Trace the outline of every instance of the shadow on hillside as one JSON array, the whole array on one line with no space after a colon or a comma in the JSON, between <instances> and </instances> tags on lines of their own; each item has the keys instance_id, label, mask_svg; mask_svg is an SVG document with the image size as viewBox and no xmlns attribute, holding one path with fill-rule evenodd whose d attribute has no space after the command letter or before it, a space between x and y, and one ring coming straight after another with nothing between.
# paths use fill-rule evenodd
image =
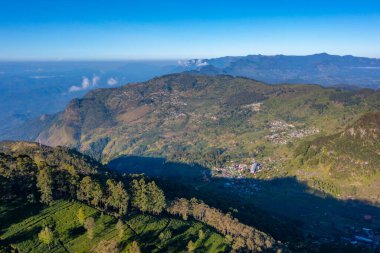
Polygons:
<instances>
[{"instance_id":1,"label":"shadow on hillside","mask_svg":"<svg viewBox=\"0 0 380 253\"><path fill-rule=\"evenodd\" d=\"M41 230L39 227L33 227L32 229L24 230L19 232L15 235L11 237L1 241L0 246L2 242L3 245L11 245L23 242L28 240L31 238L35 237Z\"/></svg>"},{"instance_id":2,"label":"shadow on hillside","mask_svg":"<svg viewBox=\"0 0 380 253\"><path fill-rule=\"evenodd\" d=\"M295 241L302 240L306 237L334 239L352 234L355 229L359 230L365 227L380 232L380 208L365 202L356 200L339 200L311 189L304 183L293 177L278 178L270 180L248 179L212 178L209 169L198 165L190 165L182 163L168 162L162 158L152 158L133 156L125 156L113 160L108 164L110 168L121 173L143 173L152 178L166 191L169 198L173 198L179 196L188 198L195 197L201 199L211 206L217 207L225 212L230 212L241 221L270 234L280 241Z\"/></svg>"},{"instance_id":3,"label":"shadow on hillside","mask_svg":"<svg viewBox=\"0 0 380 253\"><path fill-rule=\"evenodd\" d=\"M12 224L17 223L23 220L28 217L32 216L40 212L43 208L43 206L37 204L35 205L27 203L20 199L15 199L17 200L7 202L3 201L4 202L0 202L0 205L4 208L2 209L7 211L5 211L0 213L0 230L8 227ZM21 204L21 209L20 207Z\"/></svg>"}]
</instances>

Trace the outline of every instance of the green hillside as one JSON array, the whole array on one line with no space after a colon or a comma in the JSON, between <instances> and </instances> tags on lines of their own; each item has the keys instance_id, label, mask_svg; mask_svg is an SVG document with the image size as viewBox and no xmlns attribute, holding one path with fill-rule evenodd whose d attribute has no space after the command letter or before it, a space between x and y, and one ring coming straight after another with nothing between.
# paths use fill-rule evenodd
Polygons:
<instances>
[{"instance_id":1,"label":"green hillside","mask_svg":"<svg viewBox=\"0 0 380 253\"><path fill-rule=\"evenodd\" d=\"M133 248L139 247L142 252L224 252L229 250L259 252L263 251L272 252L282 247L280 242L276 242L271 236L254 228L241 223L230 215L208 205L198 199L193 198L189 200L170 194L171 199L167 199L164 192L154 182L139 175L121 176L109 170L94 160L73 150L61 147L55 148L27 142L0 142L0 191L0 246L3 251L33 252L140 252Z\"/></svg>"},{"instance_id":2,"label":"green hillside","mask_svg":"<svg viewBox=\"0 0 380 253\"><path fill-rule=\"evenodd\" d=\"M303 165L293 161L295 148L305 142L318 138L322 139L342 131L365 113L380 110L380 92L368 89L353 91L346 91L324 88L314 85L267 85L250 79L227 76L210 76L191 74L176 74L156 78L144 83L130 84L116 89L103 89L92 91L82 99L73 100L63 112L53 116L48 125L44 122L44 128L36 139L53 146L64 145L75 148L105 163L124 155L165 158L170 161L176 161L192 164L196 163L212 169L228 166L229 161L248 164L255 158L267 168L275 169L264 175L271 177L293 175L311 182L310 186L314 187L320 180L329 185L328 178L316 177L311 173L298 173L296 169L305 169ZM357 191L353 196L368 199L368 195ZM364 172L357 174L357 181L363 181L365 176ZM329 172L337 174L332 177L339 177L339 166ZM357 168L351 163L345 163L346 167ZM343 188L344 195L350 195ZM338 192L334 196L342 196ZM375 162L375 172L378 166Z\"/></svg>"},{"instance_id":3,"label":"green hillside","mask_svg":"<svg viewBox=\"0 0 380 253\"><path fill-rule=\"evenodd\" d=\"M320 137L308 142L301 144L295 151L295 156L296 160L294 166L299 174L307 172L314 175L312 180L318 184L317 179L330 182L330 192L335 195L342 195L346 197L362 197L379 203L380 196L380 112L372 112L364 115L343 131L333 135ZM324 189L324 185L316 186L328 191L329 189Z\"/></svg>"},{"instance_id":4,"label":"green hillside","mask_svg":"<svg viewBox=\"0 0 380 253\"><path fill-rule=\"evenodd\" d=\"M144 83L130 84L116 89L101 89L90 92L82 99L74 99L62 113L55 115L53 119L35 139L52 146L63 145L73 147L102 161L108 161L123 154L162 157L166 157L171 160L198 163L209 166L219 165L231 159L250 158L255 155L270 156L284 150L283 144L296 142L301 139L320 134L333 134L354 121L362 114L380 108L380 92L365 90L350 92L328 89L313 85L268 85L249 79L226 76L211 77L202 75L178 74L156 78Z\"/></svg>"},{"instance_id":5,"label":"green hillside","mask_svg":"<svg viewBox=\"0 0 380 253\"><path fill-rule=\"evenodd\" d=\"M223 237L200 222L190 221L185 221L171 217L157 217L145 214L130 214L124 220L123 235L119 237L119 231L116 226L118 220L95 209L77 202L58 200L50 206L45 208L38 205L27 205L16 202L0 205L1 211L0 215L1 225L1 244L8 245L22 252L92 252L101 241L116 241L120 246L120 252L129 252L128 247L135 240L138 244L142 252L187 252L187 243L191 240L195 242L197 248L196 252L225 252L228 248L228 244ZM80 208L84 209L86 217L95 217L95 226L94 239L88 239L85 229L79 223L76 217ZM45 245L38 240L38 233L46 226L54 229L54 238L51 245ZM171 233L171 238L160 239L160 233ZM200 229L204 234L204 238L199 238Z\"/></svg>"}]
</instances>

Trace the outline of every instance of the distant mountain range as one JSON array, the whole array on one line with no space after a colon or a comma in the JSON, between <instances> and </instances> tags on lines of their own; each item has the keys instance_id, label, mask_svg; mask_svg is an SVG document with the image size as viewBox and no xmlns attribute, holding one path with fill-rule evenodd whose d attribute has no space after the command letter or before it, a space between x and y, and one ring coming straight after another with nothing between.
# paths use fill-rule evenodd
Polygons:
<instances>
[{"instance_id":1,"label":"distant mountain range","mask_svg":"<svg viewBox=\"0 0 380 253\"><path fill-rule=\"evenodd\" d=\"M254 55L230 57L231 56L209 59L195 59L187 61L182 61L178 64L187 68L192 72L215 75L216 74L226 74L247 77L273 84L283 83L304 84L308 83L326 86L340 86L338 87L351 86L365 87L377 89L380 88L380 59L360 57L355 57L350 55L344 56L331 55L324 53L305 56L292 56L278 55L272 56L258 55Z\"/></svg>"},{"instance_id":2,"label":"distant mountain range","mask_svg":"<svg viewBox=\"0 0 380 253\"><path fill-rule=\"evenodd\" d=\"M287 56L281 55L273 56L253 55L238 57L225 57L210 59L198 59L179 61L111 61L99 62L95 61L89 62L0 62L0 118L0 140L5 139L11 130L21 125L26 121L40 116L44 114L51 114L62 110L71 99L81 97L92 89L119 86L127 83L145 81L154 77L166 74L186 72L206 74L210 75L225 74L246 77L272 84L284 83L297 84L315 84L353 90L363 87L380 89L380 60L368 58L349 56L337 56L325 54L317 54L308 56Z\"/></svg>"}]
</instances>

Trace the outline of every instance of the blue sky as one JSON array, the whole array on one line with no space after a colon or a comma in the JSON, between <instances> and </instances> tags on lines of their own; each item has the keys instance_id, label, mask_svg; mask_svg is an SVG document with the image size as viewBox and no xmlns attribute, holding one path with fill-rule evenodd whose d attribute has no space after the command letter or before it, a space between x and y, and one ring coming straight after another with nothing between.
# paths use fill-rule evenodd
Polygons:
<instances>
[{"instance_id":1,"label":"blue sky","mask_svg":"<svg viewBox=\"0 0 380 253\"><path fill-rule=\"evenodd\" d=\"M372 0L320 1L276 0L259 1L249 0L214 1L186 0L168 1L88 0L1 0L0 5L0 60L38 60L131 59L174 59L215 57L229 55L268 54L283 54L302 55L323 52L342 55L349 54L361 56L380 57L380 1Z\"/></svg>"}]
</instances>

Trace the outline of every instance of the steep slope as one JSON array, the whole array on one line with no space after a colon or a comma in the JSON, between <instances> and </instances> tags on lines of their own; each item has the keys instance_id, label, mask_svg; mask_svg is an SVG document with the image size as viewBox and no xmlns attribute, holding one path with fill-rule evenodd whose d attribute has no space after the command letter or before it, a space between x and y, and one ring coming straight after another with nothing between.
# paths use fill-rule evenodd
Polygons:
<instances>
[{"instance_id":1,"label":"steep slope","mask_svg":"<svg viewBox=\"0 0 380 253\"><path fill-rule=\"evenodd\" d=\"M354 123L341 132L333 135L320 137L299 146L295 151L296 157L301 166L310 170L319 171L314 177L321 178L325 177L332 181L339 181L339 187L335 193L349 195L353 196L358 195L379 202L380 182L379 178L380 172L380 112L367 113L361 117Z\"/></svg>"},{"instance_id":2,"label":"steep slope","mask_svg":"<svg viewBox=\"0 0 380 253\"><path fill-rule=\"evenodd\" d=\"M277 55L273 56L259 55L252 55L236 57L225 57L210 59L205 59L191 60L187 62L182 62L182 65L186 66L194 71L199 73L215 75L216 74L227 74L237 76L243 76L271 83L312 83L326 86L343 85L354 85L361 87L379 88L380 84L379 79L380 75L378 71L380 67L380 59L368 58L362 57L330 55L325 53L312 55L302 56L297 56Z\"/></svg>"},{"instance_id":3,"label":"steep slope","mask_svg":"<svg viewBox=\"0 0 380 253\"><path fill-rule=\"evenodd\" d=\"M228 76L219 76L211 77L202 75L178 74L156 78L144 83L130 84L116 89L103 89L92 91L83 98L72 100L63 113L55 115L36 139L53 146L62 145L73 147L100 160L107 161L120 155L126 154L156 156L189 162L196 162L209 166L218 166L231 159L251 157L255 155L272 155L273 150L285 143L296 142L311 135L335 133L341 126L352 122L364 112L380 108L380 93L372 90L363 90L351 92L329 89L311 85L285 85L271 86L253 80ZM215 161L214 156L218 156L219 161Z\"/></svg>"},{"instance_id":4,"label":"steep slope","mask_svg":"<svg viewBox=\"0 0 380 253\"><path fill-rule=\"evenodd\" d=\"M123 226L124 235L120 236L116 226L118 220L109 215L103 214L96 209L75 201L58 200L50 206L42 208L37 205L33 205L16 202L8 203L0 203L0 232L0 252L12 252L11 249L17 249L21 252L95 252L94 249L103 241L116 242L119 246L119 252L125 252L133 241L137 242L142 252L175 252L186 251L187 240L193 239L197 250L204 252L227 252L228 245L222 236L215 232L206 225L195 221L185 221L172 217L161 218L146 214L134 214L127 217ZM77 214L80 209L84 210L86 216L96 218L94 239L89 239L83 228L76 219ZM38 234L45 225L55 229L54 241L49 245L45 245L38 240ZM160 240L160 234L165 230L174 236ZM205 234L204 238L197 238L200 230ZM112 253L117 251L107 251L100 252Z\"/></svg>"},{"instance_id":5,"label":"steep slope","mask_svg":"<svg viewBox=\"0 0 380 253\"><path fill-rule=\"evenodd\" d=\"M148 252L180 252L191 246L201 252L227 252L230 248L239 249L248 249L253 252L259 252L263 250L274 251L283 246L270 236L254 228L241 223L229 214L225 214L201 201L194 198L190 200L182 199L167 200L164 193L153 181L147 182L140 176L118 176L92 159L77 152L63 147L52 148L29 142L0 142L0 222L0 252L3 246L9 251L13 248L18 251L33 251L62 252L66 251L85 252L92 250L103 240L113 240L120 250L125 250L133 240L138 241L141 248ZM41 229L51 229L54 242L43 244L44 240L37 236ZM124 221L122 235L116 223L117 219ZM84 221L85 217L94 220L89 228ZM169 236L161 235L166 229L170 232ZM80 209L84 212L82 222L79 215ZM183 221L173 216L181 213ZM185 209L181 203L186 200L188 204ZM187 217L194 217L190 221ZM88 240L83 240L87 236Z\"/></svg>"}]
</instances>

